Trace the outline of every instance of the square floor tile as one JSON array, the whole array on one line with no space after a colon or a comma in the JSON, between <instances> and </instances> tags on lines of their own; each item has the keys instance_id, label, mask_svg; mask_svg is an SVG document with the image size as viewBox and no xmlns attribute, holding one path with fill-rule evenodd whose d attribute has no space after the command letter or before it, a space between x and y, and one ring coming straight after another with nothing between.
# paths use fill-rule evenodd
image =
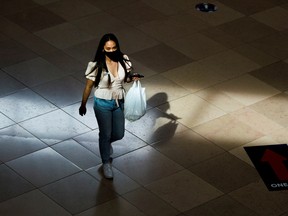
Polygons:
<instances>
[{"instance_id":1,"label":"square floor tile","mask_svg":"<svg viewBox=\"0 0 288 216\"><path fill-rule=\"evenodd\" d=\"M130 25L136 26L153 20L161 19L165 18L165 16L161 14L161 12L154 9L149 6L143 2L141 1L135 1L135 2L127 4L114 8L113 8L106 12L108 13L120 20L127 22ZM126 12L129 11L129 13Z\"/></svg>"},{"instance_id":2,"label":"square floor tile","mask_svg":"<svg viewBox=\"0 0 288 216\"><path fill-rule=\"evenodd\" d=\"M41 188L41 191L48 195L52 199L62 206L74 215L74 214L79 213L92 207L98 204L106 202L116 197L116 193L106 187L94 178L84 172L82 172L77 174L73 175L51 184Z\"/></svg>"},{"instance_id":3,"label":"square floor tile","mask_svg":"<svg viewBox=\"0 0 288 216\"><path fill-rule=\"evenodd\" d=\"M128 26L124 27L126 28L122 28L114 32L114 33L117 37L121 46L121 51L129 56L130 60L132 60L132 64L133 68L137 70L137 67L133 67L135 66L133 61L130 57L130 54L153 47L159 44L159 41L148 35L147 33L140 30L136 28Z\"/></svg>"},{"instance_id":4,"label":"square floor tile","mask_svg":"<svg viewBox=\"0 0 288 216\"><path fill-rule=\"evenodd\" d=\"M11 125L15 124L15 122L10 119L6 116L1 113L0 114L0 129L6 127L10 126Z\"/></svg>"},{"instance_id":5,"label":"square floor tile","mask_svg":"<svg viewBox=\"0 0 288 216\"><path fill-rule=\"evenodd\" d=\"M171 16L177 14L183 13L183 10L188 9L194 8L193 5L194 7L193 2L194 4L195 0L189 1L178 1L178 2L171 0L160 0L156 1L152 0L144 0L142 1L151 7L159 11L163 14L169 16Z\"/></svg>"},{"instance_id":6,"label":"square floor tile","mask_svg":"<svg viewBox=\"0 0 288 216\"><path fill-rule=\"evenodd\" d=\"M65 0L61 1L55 1L48 4L44 6L56 14L57 14L66 20L74 20L91 14L101 12L98 8L91 4L85 1L75 0ZM77 10L74 9L77 8Z\"/></svg>"},{"instance_id":7,"label":"square floor tile","mask_svg":"<svg viewBox=\"0 0 288 216\"><path fill-rule=\"evenodd\" d=\"M12 77L5 73L0 70L0 97L2 97L6 95L10 94L18 90L25 88L25 86L21 83Z\"/></svg>"},{"instance_id":8,"label":"square floor tile","mask_svg":"<svg viewBox=\"0 0 288 216\"><path fill-rule=\"evenodd\" d=\"M253 0L253 2L249 0L232 0L234 1L226 0L218 0L222 3L242 13L246 15L251 15L255 13L259 12L274 6L275 5L275 1L273 0L271 2L264 0Z\"/></svg>"},{"instance_id":9,"label":"square floor tile","mask_svg":"<svg viewBox=\"0 0 288 216\"><path fill-rule=\"evenodd\" d=\"M202 35L204 35L212 40L213 40L219 43L228 48L232 48L240 46L244 46L244 44L241 40L237 38L232 36L216 27L209 27L209 28L199 31Z\"/></svg>"},{"instance_id":10,"label":"square floor tile","mask_svg":"<svg viewBox=\"0 0 288 216\"><path fill-rule=\"evenodd\" d=\"M168 158L149 146L147 146L132 152L124 155L113 160L113 165L120 171L134 180L141 185L145 185L150 183L161 178L168 176L177 172L183 169L182 167Z\"/></svg>"},{"instance_id":11,"label":"square floor tile","mask_svg":"<svg viewBox=\"0 0 288 216\"><path fill-rule=\"evenodd\" d=\"M52 103L59 107L62 107L73 104L77 102L80 102L85 86L83 83L77 80L71 76L66 76L66 77L56 80L48 82L44 84L33 87L32 88L34 91L41 95L46 99Z\"/></svg>"},{"instance_id":12,"label":"square floor tile","mask_svg":"<svg viewBox=\"0 0 288 216\"><path fill-rule=\"evenodd\" d=\"M133 66L134 71L138 72L144 75L145 77L145 81L146 79L146 78L150 77L152 78L153 76L158 74L158 73L150 68L148 68L148 67L144 65L140 62L130 57L130 53L129 56L130 60L131 59ZM142 81L141 82L142 84Z\"/></svg>"},{"instance_id":13,"label":"square floor tile","mask_svg":"<svg viewBox=\"0 0 288 216\"><path fill-rule=\"evenodd\" d=\"M284 5L288 3L284 0L266 0L273 3L276 5L284 6L286 6Z\"/></svg>"},{"instance_id":14,"label":"square floor tile","mask_svg":"<svg viewBox=\"0 0 288 216\"><path fill-rule=\"evenodd\" d=\"M114 158L132 151L147 145L144 141L140 139L136 136L127 131L126 130L124 138L118 141L112 143L113 150L113 154L112 157ZM99 138L98 133L99 135L99 130L95 130L93 131L92 131L76 137L73 139L75 140L86 148L88 149L100 157L99 146Z\"/></svg>"},{"instance_id":15,"label":"square floor tile","mask_svg":"<svg viewBox=\"0 0 288 216\"><path fill-rule=\"evenodd\" d=\"M6 162L16 158L44 148L48 146L46 145L37 138L32 135L21 127L17 125L14 125L0 130L0 160L4 162Z\"/></svg>"},{"instance_id":16,"label":"square floor tile","mask_svg":"<svg viewBox=\"0 0 288 216\"><path fill-rule=\"evenodd\" d=\"M282 126L278 124L274 121L255 111L247 107L244 108L239 110L232 113L232 115L238 119L240 121L248 125L263 134L268 135L273 132L279 130L283 128Z\"/></svg>"},{"instance_id":17,"label":"square floor tile","mask_svg":"<svg viewBox=\"0 0 288 216\"><path fill-rule=\"evenodd\" d=\"M263 183L261 179L259 182L252 183L244 187L234 191L229 194L233 199L256 212L258 215L267 216L272 216L281 215L288 211L287 203L288 201L288 196L287 191L274 191L272 192L267 190L266 186Z\"/></svg>"},{"instance_id":18,"label":"square floor tile","mask_svg":"<svg viewBox=\"0 0 288 216\"><path fill-rule=\"evenodd\" d=\"M288 78L288 62L279 61L279 62L274 63L258 69L250 72L249 74L266 83L271 86L272 86L280 91L284 91L288 90L288 85L286 81Z\"/></svg>"},{"instance_id":19,"label":"square floor tile","mask_svg":"<svg viewBox=\"0 0 288 216\"><path fill-rule=\"evenodd\" d=\"M67 75L67 71L63 71L58 68L54 65L52 64L40 57L38 57L33 59L15 64L5 68L3 68L3 70L21 82L30 87L44 83L61 77L65 75Z\"/></svg>"},{"instance_id":20,"label":"square floor tile","mask_svg":"<svg viewBox=\"0 0 288 216\"><path fill-rule=\"evenodd\" d=\"M151 146L169 158L186 168L216 156L224 152L223 150L203 137L196 133L191 130L186 131L177 134L172 138L166 141L161 141L154 144Z\"/></svg>"},{"instance_id":21,"label":"square floor tile","mask_svg":"<svg viewBox=\"0 0 288 216\"><path fill-rule=\"evenodd\" d=\"M0 41L3 41L8 40L8 37L6 36L2 33L0 33Z\"/></svg>"},{"instance_id":22,"label":"square floor tile","mask_svg":"<svg viewBox=\"0 0 288 216\"><path fill-rule=\"evenodd\" d=\"M53 149L66 158L82 169L87 169L95 166L101 163L101 159L90 151L85 148L74 140L67 140L65 141L52 146Z\"/></svg>"},{"instance_id":23,"label":"square floor tile","mask_svg":"<svg viewBox=\"0 0 288 216\"><path fill-rule=\"evenodd\" d=\"M234 148L238 147L261 137L263 134L256 130L252 128L248 125L240 121L234 117L228 114L229 115L222 116L218 118L197 126L192 128L193 130L209 140L215 144L226 150L230 150ZM245 136L242 135L245 134Z\"/></svg>"},{"instance_id":24,"label":"square floor tile","mask_svg":"<svg viewBox=\"0 0 288 216\"><path fill-rule=\"evenodd\" d=\"M38 7L33 7L22 11L12 15L7 16L8 19L12 21L29 31L34 32L60 24L65 22L65 20L59 16L45 8L45 7L40 6Z\"/></svg>"},{"instance_id":25,"label":"square floor tile","mask_svg":"<svg viewBox=\"0 0 288 216\"><path fill-rule=\"evenodd\" d=\"M287 216L288 214L288 212L287 212L282 215L283 216Z\"/></svg>"},{"instance_id":26,"label":"square floor tile","mask_svg":"<svg viewBox=\"0 0 288 216\"><path fill-rule=\"evenodd\" d=\"M122 195L123 195L140 187L140 185L136 182L115 168L112 163L112 167L114 176L113 181L112 181L105 179L103 172L103 168L102 165L99 165L90 169L86 170L90 175L94 177L101 182L101 183L117 193L117 194Z\"/></svg>"},{"instance_id":27,"label":"square floor tile","mask_svg":"<svg viewBox=\"0 0 288 216\"><path fill-rule=\"evenodd\" d=\"M149 68L150 68L159 73L174 68L181 66L181 65L191 63L193 60L189 58L183 54L172 48L162 44L146 49L135 53L130 56L134 59L135 59L143 64Z\"/></svg>"},{"instance_id":28,"label":"square floor tile","mask_svg":"<svg viewBox=\"0 0 288 216\"><path fill-rule=\"evenodd\" d=\"M82 116L80 116L79 112L79 108L81 103L79 102L62 108L65 112L71 116L84 124L93 130L98 128L98 125L93 108L93 104L94 104L93 98L89 98L89 99L86 105L87 110L86 115Z\"/></svg>"},{"instance_id":29,"label":"square floor tile","mask_svg":"<svg viewBox=\"0 0 288 216\"><path fill-rule=\"evenodd\" d=\"M288 11L283 8L279 7L273 7L275 8L271 8L264 11L259 12L255 14L251 15L251 17L262 23L267 25L279 31L280 31L284 30L288 28L288 21L287 23L288 17ZM270 18L273 17L273 19Z\"/></svg>"},{"instance_id":30,"label":"square floor tile","mask_svg":"<svg viewBox=\"0 0 288 216\"><path fill-rule=\"evenodd\" d=\"M226 195L225 195L210 201L200 206L194 208L185 212L185 215L190 216L195 216L193 215L202 216L207 216L205 215L214 216L220 216L218 215L227 216L231 215L236 216L255 216L259 215L257 214L252 210L242 205L230 197Z\"/></svg>"},{"instance_id":31,"label":"square floor tile","mask_svg":"<svg viewBox=\"0 0 288 216\"><path fill-rule=\"evenodd\" d=\"M76 71L76 72L71 74L71 76L82 82L84 84L86 84L87 79L86 78L84 74L83 75L83 71L86 69L82 69L84 68L86 68L85 65L81 70ZM85 63L86 66L88 65L86 61L86 65ZM90 97L92 96L91 94Z\"/></svg>"},{"instance_id":32,"label":"square floor tile","mask_svg":"<svg viewBox=\"0 0 288 216\"><path fill-rule=\"evenodd\" d=\"M32 51L20 44L14 41L15 40L8 40L0 41L0 48L1 46L0 55L0 66L3 71L4 69L2 68L10 66L19 62L35 58L36 56L36 54L32 52Z\"/></svg>"},{"instance_id":33,"label":"square floor tile","mask_svg":"<svg viewBox=\"0 0 288 216\"><path fill-rule=\"evenodd\" d=\"M144 213L147 215L168 216L174 216L178 215L179 211L172 207L167 203L161 199L156 195L146 189L142 187L141 187L124 195L123 197L128 201L139 209Z\"/></svg>"},{"instance_id":34,"label":"square floor tile","mask_svg":"<svg viewBox=\"0 0 288 216\"><path fill-rule=\"evenodd\" d=\"M184 125L185 126L190 127L190 128L203 123L219 117L225 115L226 113L220 109L204 100L196 95L190 94L190 95L174 100L169 103L170 105L169 111L175 116L177 117L177 121ZM164 107L168 105L163 105L158 107L162 110L163 109L167 109Z\"/></svg>"},{"instance_id":35,"label":"square floor tile","mask_svg":"<svg viewBox=\"0 0 288 216\"><path fill-rule=\"evenodd\" d=\"M214 86L216 89L221 91L228 95L235 100L247 106L258 102L266 99L280 93L278 90L257 79L252 76L248 75L244 75L239 77L222 83L215 86Z\"/></svg>"},{"instance_id":36,"label":"square floor tile","mask_svg":"<svg viewBox=\"0 0 288 216\"><path fill-rule=\"evenodd\" d=\"M111 7L115 8L123 5L129 4L135 1L136 0L125 0L121 1L115 0L110 0L109 2L100 0L85 0L88 2L92 4L97 6L99 8L103 10L107 10L111 8Z\"/></svg>"},{"instance_id":37,"label":"square floor tile","mask_svg":"<svg viewBox=\"0 0 288 216\"><path fill-rule=\"evenodd\" d=\"M56 109L56 106L52 104L34 92L29 89L25 89L19 91L15 93L2 98L0 98L0 105L2 114L3 113L11 119L15 121L16 122L20 122L40 115L46 113L50 112Z\"/></svg>"},{"instance_id":38,"label":"square floor tile","mask_svg":"<svg viewBox=\"0 0 288 216\"><path fill-rule=\"evenodd\" d=\"M270 55L255 48L251 46L246 44L247 45L242 45L235 48L233 50L237 52L243 56L262 66L266 66L276 62L278 61L278 59Z\"/></svg>"},{"instance_id":39,"label":"square floor tile","mask_svg":"<svg viewBox=\"0 0 288 216\"><path fill-rule=\"evenodd\" d=\"M1 165L0 166L0 202L7 200L22 194L31 190L34 189L34 186L12 170L5 165L3 164Z\"/></svg>"},{"instance_id":40,"label":"square floor tile","mask_svg":"<svg viewBox=\"0 0 288 216\"><path fill-rule=\"evenodd\" d=\"M281 5L282 8L288 9L288 4L286 2L284 2L284 4ZM282 0L279 0L281 2ZM286 1L284 0L284 1Z\"/></svg>"},{"instance_id":41,"label":"square floor tile","mask_svg":"<svg viewBox=\"0 0 288 216\"><path fill-rule=\"evenodd\" d=\"M1 7L0 11L1 15L5 15L12 14L19 11L29 8L33 7L38 6L34 1L28 0L24 0L20 1L16 0L11 0L9 1L2 1L1 3Z\"/></svg>"},{"instance_id":42,"label":"square floor tile","mask_svg":"<svg viewBox=\"0 0 288 216\"><path fill-rule=\"evenodd\" d=\"M284 34L280 32L277 32L266 37L260 38L249 43L252 46L268 54L281 60L288 58L288 44L287 35Z\"/></svg>"},{"instance_id":43,"label":"square floor tile","mask_svg":"<svg viewBox=\"0 0 288 216\"><path fill-rule=\"evenodd\" d=\"M35 53L39 55L43 55L51 52L55 52L57 50L56 47L53 46L40 38L36 35L29 32L27 34L26 32L21 34L22 33L16 34L18 33L13 33L13 31L12 30L10 34L14 34L10 36L10 37L17 41L19 43L33 51Z\"/></svg>"},{"instance_id":44,"label":"square floor tile","mask_svg":"<svg viewBox=\"0 0 288 216\"><path fill-rule=\"evenodd\" d=\"M83 78L84 77L86 68L88 64L89 61L93 61L94 59L94 58L99 40L95 39L92 39L78 44L65 49L62 51L64 52L68 55L80 62L83 66L81 70L82 74ZM85 81L86 83L86 79L85 77Z\"/></svg>"},{"instance_id":45,"label":"square floor tile","mask_svg":"<svg viewBox=\"0 0 288 216\"><path fill-rule=\"evenodd\" d=\"M98 150L99 142L99 138L98 133L99 135L99 131L98 129L96 130L90 131L86 133L80 135L73 138L75 140L83 146L95 154L99 156L100 156L99 149Z\"/></svg>"},{"instance_id":46,"label":"square floor tile","mask_svg":"<svg viewBox=\"0 0 288 216\"><path fill-rule=\"evenodd\" d=\"M30 132L38 138L49 145L53 145L54 144L73 137L86 132L90 131L90 129L61 110L57 110L49 113L26 121L21 123L21 126ZM45 124L42 123L45 122Z\"/></svg>"},{"instance_id":47,"label":"square floor tile","mask_svg":"<svg viewBox=\"0 0 288 216\"><path fill-rule=\"evenodd\" d=\"M101 37L108 32L114 32L124 28L127 28L127 24L126 22L119 19L106 12L102 12L95 14L71 21L70 23L77 27L81 32L85 33L85 32L97 38ZM94 50L96 51L98 43L96 44L95 45ZM97 28L95 27L95 23L97 23ZM100 5L96 5L97 8ZM111 7L111 2L110 5Z\"/></svg>"},{"instance_id":48,"label":"square floor tile","mask_svg":"<svg viewBox=\"0 0 288 216\"><path fill-rule=\"evenodd\" d=\"M124 199L120 197L118 197L114 199L105 203L96 206L81 213L74 216L96 216L94 215L109 216L113 215L122 216L146 216L144 213L128 202Z\"/></svg>"},{"instance_id":49,"label":"square floor tile","mask_svg":"<svg viewBox=\"0 0 288 216\"><path fill-rule=\"evenodd\" d=\"M228 50L205 58L198 61L198 63L203 64L206 69L207 70L213 72L222 78L222 80L227 80L238 76L254 70L260 68L260 65L244 56L232 50Z\"/></svg>"},{"instance_id":50,"label":"square floor tile","mask_svg":"<svg viewBox=\"0 0 288 216\"><path fill-rule=\"evenodd\" d=\"M152 37L162 42L166 42L166 44L170 45L172 41L176 40L194 33L198 31L206 28L210 26L209 25L200 19L199 19L191 14L187 13L181 13L181 14L168 17L169 18L165 19L156 20L142 24L143 25L139 25L136 27ZM193 28L190 27L193 26Z\"/></svg>"},{"instance_id":51,"label":"square floor tile","mask_svg":"<svg viewBox=\"0 0 288 216\"><path fill-rule=\"evenodd\" d=\"M81 62L70 56L65 53L65 52L58 50L59 51L51 52L41 56L49 62L56 66L60 69L64 71L67 71L67 74L72 74L76 72L82 71L82 74L84 78L85 69L86 65L82 64Z\"/></svg>"},{"instance_id":52,"label":"square floor tile","mask_svg":"<svg viewBox=\"0 0 288 216\"><path fill-rule=\"evenodd\" d=\"M46 148L33 153L32 153L14 160L8 162L7 165L10 167L30 182L37 187L40 187L60 179L70 175L74 173L79 172L80 169L75 165L62 156L58 153L50 148Z\"/></svg>"},{"instance_id":53,"label":"square floor tile","mask_svg":"<svg viewBox=\"0 0 288 216\"><path fill-rule=\"evenodd\" d=\"M69 213L63 208L54 202L38 190L34 190L34 191L29 192L8 201L0 203L0 212L1 216L5 216L26 215L40 215L47 216L51 215L56 216L71 216L71 214ZM17 208L14 207L17 206Z\"/></svg>"},{"instance_id":54,"label":"square floor tile","mask_svg":"<svg viewBox=\"0 0 288 216\"><path fill-rule=\"evenodd\" d=\"M69 23L65 23L60 25L39 31L38 30L35 34L54 46L60 49L64 49L81 43L93 39L93 36L89 35L89 34L79 30L78 28L73 25Z\"/></svg>"},{"instance_id":55,"label":"square floor tile","mask_svg":"<svg viewBox=\"0 0 288 216\"><path fill-rule=\"evenodd\" d=\"M182 212L186 211L222 195L223 193L198 177L192 173L186 170L177 173L161 179L153 183L146 186L147 189L152 192L178 210Z\"/></svg>"},{"instance_id":56,"label":"square floor tile","mask_svg":"<svg viewBox=\"0 0 288 216\"><path fill-rule=\"evenodd\" d=\"M57 0L32 0L35 2L40 5L44 5L54 2L59 1Z\"/></svg>"},{"instance_id":57,"label":"square floor tile","mask_svg":"<svg viewBox=\"0 0 288 216\"><path fill-rule=\"evenodd\" d=\"M220 190L224 193L228 193L244 186L252 182L256 182L260 178L256 169L234 156L228 153L224 153L226 154L219 155L200 164L191 167L189 170L204 180Z\"/></svg>"},{"instance_id":58,"label":"square floor tile","mask_svg":"<svg viewBox=\"0 0 288 216\"><path fill-rule=\"evenodd\" d=\"M147 100L147 104L152 107L156 107L162 104L169 103L169 101L171 101L184 96L190 93L190 92L175 83L176 79L174 79L175 77L169 78L165 73L163 74L157 75L143 79L143 82L141 79L141 83L143 87L145 87L146 98ZM167 112L170 110L166 110Z\"/></svg>"},{"instance_id":59,"label":"square floor tile","mask_svg":"<svg viewBox=\"0 0 288 216\"><path fill-rule=\"evenodd\" d=\"M197 92L194 94L196 95L219 108L224 111L228 113L235 111L244 107L244 104L242 104L238 101L221 91L216 88L212 86L212 87L207 88Z\"/></svg>"},{"instance_id":60,"label":"square floor tile","mask_svg":"<svg viewBox=\"0 0 288 216\"><path fill-rule=\"evenodd\" d=\"M140 138L136 135L126 130L124 138L118 141L112 143L113 151L112 157L115 158L143 147L147 145L147 143L145 142Z\"/></svg>"},{"instance_id":61,"label":"square floor tile","mask_svg":"<svg viewBox=\"0 0 288 216\"><path fill-rule=\"evenodd\" d=\"M194 60L198 60L209 56L218 53L227 49L226 47L204 35L197 33L191 35L174 40L169 42L169 46L170 46L184 54Z\"/></svg>"},{"instance_id":62,"label":"square floor tile","mask_svg":"<svg viewBox=\"0 0 288 216\"><path fill-rule=\"evenodd\" d=\"M0 21L2 27L0 31L1 32L5 35L13 38L13 33L16 34L14 33L22 34L29 33L29 32L14 22L6 18L4 20L3 17ZM12 0L11 3L16 5L18 0ZM30 1L31 3L31 0L25 0L21 2ZM17 11L14 11L13 14L17 13ZM19 37L17 36L15 35L15 37ZM8 3L8 1L5 2ZM3 2L4 4L4 1ZM29 9L29 6L28 7ZM2 7L1 8L2 10ZM23 8L22 9L23 11Z\"/></svg>"},{"instance_id":63,"label":"square floor tile","mask_svg":"<svg viewBox=\"0 0 288 216\"><path fill-rule=\"evenodd\" d=\"M270 132L272 133L269 135L269 139L270 138L275 141L271 144L280 144L287 143L287 137L288 139L287 132L288 128L286 127L281 129L280 129L277 131Z\"/></svg>"},{"instance_id":64,"label":"square floor tile","mask_svg":"<svg viewBox=\"0 0 288 216\"><path fill-rule=\"evenodd\" d=\"M275 96L269 98L252 105L248 108L250 108L263 115L275 122L283 126L283 127L287 127L288 125L287 117L288 115L288 95L284 93L283 94L279 94Z\"/></svg>"},{"instance_id":65,"label":"square floor tile","mask_svg":"<svg viewBox=\"0 0 288 216\"><path fill-rule=\"evenodd\" d=\"M204 64L200 64L197 62L192 62L194 63L187 64L167 71L163 73L162 73L160 78L163 76L182 87L187 90L191 93L193 93L206 88L212 85L214 85L221 82L225 80L225 78L218 74L213 70L209 68L205 65ZM148 91L151 87L149 85L147 89ZM164 84L163 87L168 88ZM156 89L156 84L155 87Z\"/></svg>"},{"instance_id":66,"label":"square floor tile","mask_svg":"<svg viewBox=\"0 0 288 216\"><path fill-rule=\"evenodd\" d=\"M3 18L0 22L2 27L0 31L4 32L7 36L21 44L25 47L40 55L47 53L52 52L56 50L56 48L50 45L32 33L28 31L27 31L15 23L6 19L4 21Z\"/></svg>"},{"instance_id":67,"label":"square floor tile","mask_svg":"<svg viewBox=\"0 0 288 216\"><path fill-rule=\"evenodd\" d=\"M144 116L140 119L134 122L127 122L126 126L126 130L138 137L144 141L149 144L159 141L164 140L168 140L176 134L183 131L188 129L177 121L179 116L177 117L176 113L172 112L170 114L164 113L170 107L168 103L161 106L164 111L162 112L155 108L148 110Z\"/></svg>"},{"instance_id":68,"label":"square floor tile","mask_svg":"<svg viewBox=\"0 0 288 216\"><path fill-rule=\"evenodd\" d=\"M250 42L263 37L268 36L276 32L276 30L249 17L244 17L218 26L218 28L234 37L238 38L239 39L244 42Z\"/></svg>"},{"instance_id":69,"label":"square floor tile","mask_svg":"<svg viewBox=\"0 0 288 216\"><path fill-rule=\"evenodd\" d=\"M213 26L206 22L201 19L197 18L194 13L190 13L195 10L196 10L195 6L198 2L198 0L185 1L177 2L173 2L170 0L170 3L177 5L176 7L183 7L183 10L179 13L174 14L176 15L169 16L169 18L167 18L173 22L171 23L174 23L180 26L188 28L190 33L195 33L202 30ZM172 34L176 34L177 35L176 33L172 33Z\"/></svg>"}]
</instances>

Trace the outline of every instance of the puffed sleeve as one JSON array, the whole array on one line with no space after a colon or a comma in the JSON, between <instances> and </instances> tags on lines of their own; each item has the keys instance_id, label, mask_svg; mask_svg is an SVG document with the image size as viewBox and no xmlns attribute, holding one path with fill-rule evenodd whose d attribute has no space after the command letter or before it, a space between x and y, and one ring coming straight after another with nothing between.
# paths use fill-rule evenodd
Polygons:
<instances>
[{"instance_id":1,"label":"puffed sleeve","mask_svg":"<svg viewBox=\"0 0 288 216\"><path fill-rule=\"evenodd\" d=\"M86 78L90 80L95 81L98 69L96 67L95 69L96 62L89 62L87 66L87 70L86 68L85 74Z\"/></svg>"},{"instance_id":2,"label":"puffed sleeve","mask_svg":"<svg viewBox=\"0 0 288 216\"><path fill-rule=\"evenodd\" d=\"M125 67L126 65L127 72L131 72L133 67L132 68L132 63L127 55L124 55L123 57L125 61L124 60L125 63Z\"/></svg>"}]
</instances>

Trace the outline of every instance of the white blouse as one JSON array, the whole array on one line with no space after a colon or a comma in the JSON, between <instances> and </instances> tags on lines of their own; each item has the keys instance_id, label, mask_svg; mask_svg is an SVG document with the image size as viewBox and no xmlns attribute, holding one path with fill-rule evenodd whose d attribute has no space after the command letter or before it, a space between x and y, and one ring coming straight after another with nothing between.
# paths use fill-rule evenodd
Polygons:
<instances>
[{"instance_id":1,"label":"white blouse","mask_svg":"<svg viewBox=\"0 0 288 216\"><path fill-rule=\"evenodd\" d=\"M125 71L119 61L118 64L118 77L114 77L110 71L106 71L103 67L102 72L100 80L98 87L96 87L94 94L95 97L108 100L114 99L118 100L119 99L123 99L125 96L125 91L123 87L125 75ZM89 62L85 73L86 78L91 80L95 82L97 73L98 72L98 68L91 72L91 70L96 64L96 62ZM131 70L132 66L130 61L125 62L125 64L128 72ZM111 83L109 87L109 82L108 75L110 75ZM129 60L127 56L125 54L124 58L128 60Z\"/></svg>"}]
</instances>

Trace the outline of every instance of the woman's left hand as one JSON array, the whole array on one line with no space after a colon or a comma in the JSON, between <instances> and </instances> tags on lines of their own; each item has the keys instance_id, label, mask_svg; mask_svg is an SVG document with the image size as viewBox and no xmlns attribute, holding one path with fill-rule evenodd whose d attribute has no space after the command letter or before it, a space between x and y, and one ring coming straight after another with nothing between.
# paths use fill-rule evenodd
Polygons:
<instances>
[{"instance_id":1,"label":"woman's left hand","mask_svg":"<svg viewBox=\"0 0 288 216\"><path fill-rule=\"evenodd\" d=\"M141 79L138 77L132 77L132 81L137 81Z\"/></svg>"},{"instance_id":2,"label":"woman's left hand","mask_svg":"<svg viewBox=\"0 0 288 216\"><path fill-rule=\"evenodd\" d=\"M133 81L137 81L144 77L143 75L137 73L133 73L132 75L132 79Z\"/></svg>"}]
</instances>

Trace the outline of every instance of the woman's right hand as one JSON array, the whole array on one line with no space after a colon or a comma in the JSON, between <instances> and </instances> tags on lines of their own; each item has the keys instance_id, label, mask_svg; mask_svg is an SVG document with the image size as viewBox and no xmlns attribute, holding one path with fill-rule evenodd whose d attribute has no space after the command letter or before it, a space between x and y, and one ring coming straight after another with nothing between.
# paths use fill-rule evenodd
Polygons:
<instances>
[{"instance_id":1,"label":"woman's right hand","mask_svg":"<svg viewBox=\"0 0 288 216\"><path fill-rule=\"evenodd\" d=\"M84 91L82 97L81 105L79 109L79 113L81 116L85 115L87 110L86 109L86 104L89 96L94 85L94 81L90 80L91 79L86 79L86 83Z\"/></svg>"},{"instance_id":2,"label":"woman's right hand","mask_svg":"<svg viewBox=\"0 0 288 216\"><path fill-rule=\"evenodd\" d=\"M85 115L87 110L86 107L87 106L81 105L79 109L79 115L83 116L84 115Z\"/></svg>"}]
</instances>

